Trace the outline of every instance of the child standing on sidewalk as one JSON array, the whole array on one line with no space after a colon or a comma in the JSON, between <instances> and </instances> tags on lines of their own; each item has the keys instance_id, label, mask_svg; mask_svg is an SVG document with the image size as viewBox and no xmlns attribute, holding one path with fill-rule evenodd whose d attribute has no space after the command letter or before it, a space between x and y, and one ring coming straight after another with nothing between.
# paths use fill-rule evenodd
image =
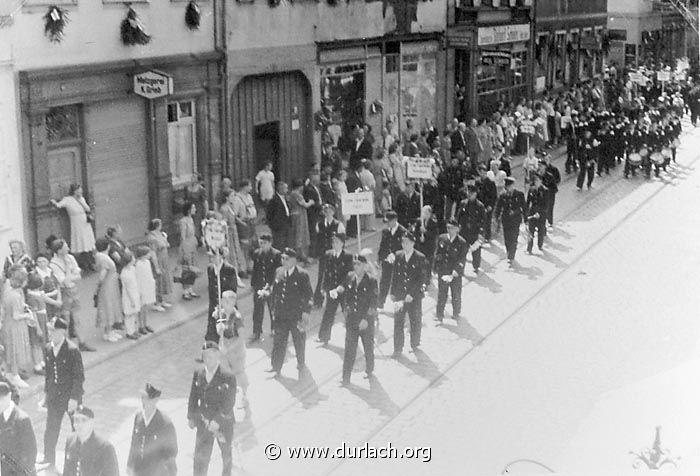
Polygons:
<instances>
[{"instance_id":1,"label":"child standing on sidewalk","mask_svg":"<svg viewBox=\"0 0 700 476\"><path fill-rule=\"evenodd\" d=\"M48 297L43 289L44 283L41 277L36 272L29 275L27 282L26 303L33 312L36 319L36 327L29 327L29 332L34 360L34 373L38 375L43 375L43 371L45 364L43 353L44 348L48 342L47 319L47 303L54 305L60 306L60 303Z\"/></svg>"},{"instance_id":2,"label":"child standing on sidewalk","mask_svg":"<svg viewBox=\"0 0 700 476\"><path fill-rule=\"evenodd\" d=\"M135 260L133 254L127 250L124 255L124 261L125 265L120 274L120 278L122 285L122 306L125 318L124 321L127 339L136 340L140 337L136 327L137 316L140 310L140 297L136 273Z\"/></svg>"},{"instance_id":3,"label":"child standing on sidewalk","mask_svg":"<svg viewBox=\"0 0 700 476\"><path fill-rule=\"evenodd\" d=\"M135 268L139 294L139 298L141 307L138 316L138 332L143 335L154 332L147 322L148 314L149 309L156 304L156 283L152 272L151 249L147 246L139 246L136 250L136 261Z\"/></svg>"}]
</instances>

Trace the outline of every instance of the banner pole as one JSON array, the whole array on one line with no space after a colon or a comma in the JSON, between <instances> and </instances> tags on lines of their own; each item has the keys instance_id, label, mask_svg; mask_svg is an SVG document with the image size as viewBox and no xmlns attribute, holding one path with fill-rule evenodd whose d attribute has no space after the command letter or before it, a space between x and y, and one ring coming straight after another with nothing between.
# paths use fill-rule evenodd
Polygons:
<instances>
[{"instance_id":1,"label":"banner pole","mask_svg":"<svg viewBox=\"0 0 700 476\"><path fill-rule=\"evenodd\" d=\"M356 215L357 225L357 232L358 254L360 253L362 249L361 244L361 235L362 229L361 231L360 214Z\"/></svg>"}]
</instances>

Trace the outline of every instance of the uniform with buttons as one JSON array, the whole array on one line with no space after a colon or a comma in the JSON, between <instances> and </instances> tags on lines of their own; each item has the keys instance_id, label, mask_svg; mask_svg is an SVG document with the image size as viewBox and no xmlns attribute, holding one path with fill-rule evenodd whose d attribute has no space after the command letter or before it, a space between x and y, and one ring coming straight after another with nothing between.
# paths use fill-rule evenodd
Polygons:
<instances>
[{"instance_id":1,"label":"uniform with buttons","mask_svg":"<svg viewBox=\"0 0 700 476\"><path fill-rule=\"evenodd\" d=\"M323 288L326 293L344 284L347 278L348 274L352 269L352 256L343 249L337 256L334 250L330 250L325 252L325 265L323 273ZM326 342L330 340L332 328L339 303L339 299L334 299L328 296L318 335L319 340Z\"/></svg>"},{"instance_id":2,"label":"uniform with buttons","mask_svg":"<svg viewBox=\"0 0 700 476\"><path fill-rule=\"evenodd\" d=\"M273 319L269 301L265 298L258 296L257 291L271 288L274 282L276 270L281 266L281 252L273 248L268 251L263 251L260 247L253 252L253 269L251 277L251 286L253 290L253 299L254 303L253 312L253 334L258 337L262 332L262 324L264 317L265 303L268 302L268 309L270 313L270 327L273 328Z\"/></svg>"},{"instance_id":3,"label":"uniform with buttons","mask_svg":"<svg viewBox=\"0 0 700 476\"><path fill-rule=\"evenodd\" d=\"M437 274L438 282L438 293L436 309L436 318L441 321L444 316L444 309L446 304L448 291L449 290L452 300L453 317L458 317L461 311L462 276L466 262L466 256L468 249L468 244L459 234L455 235L455 239L451 240L449 234L446 233L439 236L433 263L433 270ZM440 278L444 276L452 276L454 271L457 275L449 283Z\"/></svg>"},{"instance_id":4,"label":"uniform with buttons","mask_svg":"<svg viewBox=\"0 0 700 476\"><path fill-rule=\"evenodd\" d=\"M378 284L375 278L365 273L359 281L354 272L348 274L343 296L346 312L346 333L343 366L343 381L349 381L356 358L358 339L362 341L365 358L365 372L369 375L374 371L374 330L378 292ZM360 330L360 324L364 319L367 323L367 329Z\"/></svg>"},{"instance_id":5,"label":"uniform with buttons","mask_svg":"<svg viewBox=\"0 0 700 476\"><path fill-rule=\"evenodd\" d=\"M103 438L94 433L83 442L78 438L77 434L73 434L68 437L65 450L65 459L63 471L63 476L119 476L119 470L116 452L112 444Z\"/></svg>"},{"instance_id":6,"label":"uniform with buttons","mask_svg":"<svg viewBox=\"0 0 700 476\"><path fill-rule=\"evenodd\" d=\"M423 254L418 251L414 250L408 260L404 251L397 252L394 268L394 274L391 285L391 294L393 302L404 301L401 307L396 311L394 321L394 353L401 353L404 343L404 322L407 313L410 324L410 337L412 349L419 347L420 343L422 320L422 299L430 279L430 268L427 260ZM409 294L413 299L410 303L404 302Z\"/></svg>"},{"instance_id":7,"label":"uniform with buttons","mask_svg":"<svg viewBox=\"0 0 700 476\"><path fill-rule=\"evenodd\" d=\"M132 471L133 476L174 476L178 473L175 460L178 450L175 428L169 418L159 410L156 410L150 422L146 423L143 412L139 412L135 415L129 454L126 467Z\"/></svg>"}]
</instances>

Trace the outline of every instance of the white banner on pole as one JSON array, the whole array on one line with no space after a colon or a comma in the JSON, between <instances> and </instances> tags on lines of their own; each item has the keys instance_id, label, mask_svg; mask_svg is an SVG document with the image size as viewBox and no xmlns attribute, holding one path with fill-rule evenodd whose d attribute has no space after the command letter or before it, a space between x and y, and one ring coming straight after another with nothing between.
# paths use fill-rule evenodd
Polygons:
<instances>
[{"instance_id":1,"label":"white banner on pole","mask_svg":"<svg viewBox=\"0 0 700 476\"><path fill-rule=\"evenodd\" d=\"M671 75L670 71L658 71L657 74L657 80L660 81L664 82L672 80L671 79Z\"/></svg>"},{"instance_id":2,"label":"white banner on pole","mask_svg":"<svg viewBox=\"0 0 700 476\"><path fill-rule=\"evenodd\" d=\"M536 122L531 120L524 120L523 122L522 120L520 127L520 131L525 134L535 135L534 134L535 132Z\"/></svg>"},{"instance_id":3,"label":"white banner on pole","mask_svg":"<svg viewBox=\"0 0 700 476\"><path fill-rule=\"evenodd\" d=\"M218 250L224 247L227 241L226 237L227 229L227 225L225 220L209 219L203 222L204 228L204 235L205 243L213 250Z\"/></svg>"},{"instance_id":4,"label":"white banner on pole","mask_svg":"<svg viewBox=\"0 0 700 476\"><path fill-rule=\"evenodd\" d=\"M433 163L433 159L429 158L413 157L406 157L407 163L407 177L414 179L427 179L429 180L433 178L433 172L432 167Z\"/></svg>"},{"instance_id":5,"label":"white banner on pole","mask_svg":"<svg viewBox=\"0 0 700 476\"><path fill-rule=\"evenodd\" d=\"M370 191L364 191L362 192L357 192L344 194L341 198L342 213L346 215L372 215L375 213L374 206L374 193Z\"/></svg>"},{"instance_id":6,"label":"white banner on pole","mask_svg":"<svg viewBox=\"0 0 700 476\"><path fill-rule=\"evenodd\" d=\"M645 85L647 83L647 79L644 75L644 74L637 72L630 72L629 75L630 76L630 80L634 83Z\"/></svg>"}]
</instances>

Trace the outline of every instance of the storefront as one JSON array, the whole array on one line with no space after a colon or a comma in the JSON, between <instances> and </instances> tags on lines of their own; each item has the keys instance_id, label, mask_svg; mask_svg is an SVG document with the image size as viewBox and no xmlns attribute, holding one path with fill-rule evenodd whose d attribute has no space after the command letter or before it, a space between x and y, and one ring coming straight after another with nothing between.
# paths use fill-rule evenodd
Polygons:
<instances>
[{"instance_id":1,"label":"storefront","mask_svg":"<svg viewBox=\"0 0 700 476\"><path fill-rule=\"evenodd\" d=\"M463 121L473 118L486 117L497 110L500 102L506 104L531 97L532 81L532 63L531 24L520 24L461 28L448 34L448 45L454 49L455 92L454 115Z\"/></svg>"},{"instance_id":2,"label":"storefront","mask_svg":"<svg viewBox=\"0 0 700 476\"><path fill-rule=\"evenodd\" d=\"M352 146L352 128L359 124L370 124L376 139L380 138L383 127L389 127L393 133L399 135L405 128L408 120L412 121L416 130L420 130L427 118L437 125L443 124L443 119L439 113L443 109L440 100L445 96L437 91L444 91L444 57L439 46L438 35L414 37L400 39L368 41L362 44L350 46L334 43L319 45L321 111L326 117L326 123L323 128L324 141L341 150L349 150Z\"/></svg>"},{"instance_id":3,"label":"storefront","mask_svg":"<svg viewBox=\"0 0 700 476\"><path fill-rule=\"evenodd\" d=\"M49 200L63 197L72 183L81 184L94 211L96 236L102 236L108 226L121 225L125 242L132 244L143 241L147 223L151 218L160 217L168 228L173 218L174 200L199 172L210 186L212 174L218 173L220 135L218 98L220 81L218 70L219 54L158 58L140 61L137 67L133 61L20 72L20 78L24 136L30 139L25 142L26 172L29 194L27 201L33 236L29 238L38 249L49 234L70 237L66 213L52 208Z\"/></svg>"}]
</instances>

